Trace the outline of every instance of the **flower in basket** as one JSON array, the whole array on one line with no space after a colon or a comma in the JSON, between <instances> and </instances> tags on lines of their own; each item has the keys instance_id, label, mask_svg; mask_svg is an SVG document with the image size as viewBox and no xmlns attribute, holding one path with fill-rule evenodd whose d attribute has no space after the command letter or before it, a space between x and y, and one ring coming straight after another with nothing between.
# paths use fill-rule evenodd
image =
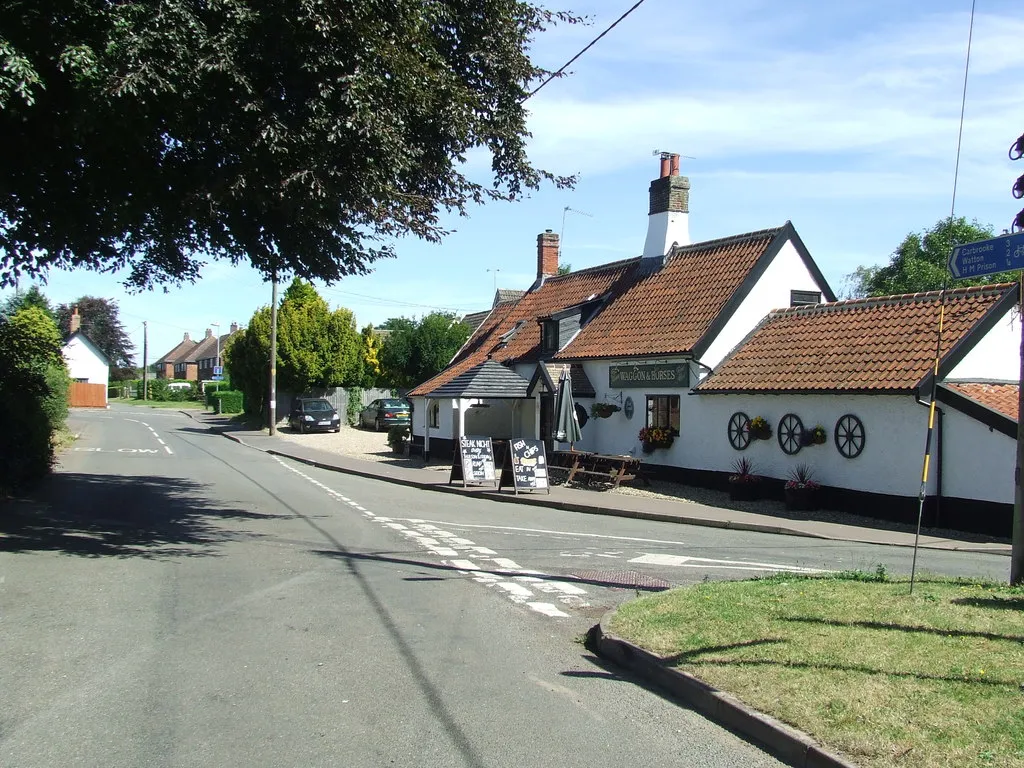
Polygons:
<instances>
[{"instance_id":1,"label":"flower in basket","mask_svg":"<svg viewBox=\"0 0 1024 768\"><path fill-rule=\"evenodd\" d=\"M760 416L755 416L749 423L749 433L752 438L757 439L769 439L772 434L771 426L765 418Z\"/></svg>"},{"instance_id":2,"label":"flower in basket","mask_svg":"<svg viewBox=\"0 0 1024 768\"><path fill-rule=\"evenodd\" d=\"M595 418L607 418L616 412L621 411L620 407L612 403L595 402L591 407L591 415Z\"/></svg>"},{"instance_id":3,"label":"flower in basket","mask_svg":"<svg viewBox=\"0 0 1024 768\"><path fill-rule=\"evenodd\" d=\"M760 482L761 478L755 471L755 464L748 458L742 457L733 462L734 473L729 476L729 482L733 484L744 484Z\"/></svg>"},{"instance_id":4,"label":"flower in basket","mask_svg":"<svg viewBox=\"0 0 1024 768\"><path fill-rule=\"evenodd\" d=\"M812 441L813 444L825 444L827 441L827 433L824 426L818 423L811 431Z\"/></svg>"},{"instance_id":5,"label":"flower in basket","mask_svg":"<svg viewBox=\"0 0 1024 768\"><path fill-rule=\"evenodd\" d=\"M645 450L652 450L655 448L667 448L671 446L674 440L674 436L671 428L661 427L645 427L640 430L638 437L643 444Z\"/></svg>"},{"instance_id":6,"label":"flower in basket","mask_svg":"<svg viewBox=\"0 0 1024 768\"><path fill-rule=\"evenodd\" d=\"M785 490L815 490L820 488L820 484L813 479L813 473L809 466L805 464L801 464L792 469L788 474L789 478L785 485Z\"/></svg>"}]
</instances>

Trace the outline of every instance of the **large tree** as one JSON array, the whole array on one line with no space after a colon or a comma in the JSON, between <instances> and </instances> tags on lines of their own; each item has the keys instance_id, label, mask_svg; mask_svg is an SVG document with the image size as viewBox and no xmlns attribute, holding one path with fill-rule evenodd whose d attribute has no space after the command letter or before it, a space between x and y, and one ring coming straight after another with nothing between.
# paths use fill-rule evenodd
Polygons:
<instances>
[{"instance_id":1,"label":"large tree","mask_svg":"<svg viewBox=\"0 0 1024 768\"><path fill-rule=\"evenodd\" d=\"M434 376L445 368L469 336L470 327L450 313L431 313L418 321L407 318L391 318L380 327L389 330L382 346L379 357L382 371L380 379L385 386L400 388L412 387Z\"/></svg>"},{"instance_id":2,"label":"large tree","mask_svg":"<svg viewBox=\"0 0 1024 768\"><path fill-rule=\"evenodd\" d=\"M81 329L109 359L111 368L110 373L111 380L117 381L135 378L137 371L133 357L134 347L119 318L119 308L115 300L89 296L83 296L73 302L59 305L55 312L57 323L63 334L65 342L70 335L70 323L74 308L77 307L81 321Z\"/></svg>"},{"instance_id":3,"label":"large tree","mask_svg":"<svg viewBox=\"0 0 1024 768\"><path fill-rule=\"evenodd\" d=\"M22 309L30 307L37 307L52 319L56 320L54 311L47 297L43 294L38 286L32 285L26 292L17 292L8 297L0 306L0 317L9 318Z\"/></svg>"},{"instance_id":4,"label":"large tree","mask_svg":"<svg viewBox=\"0 0 1024 768\"><path fill-rule=\"evenodd\" d=\"M214 256L252 264L268 277L275 271L330 281L365 272L375 259L392 255L391 239L410 234L435 242L444 235L439 215L491 199L515 200L547 179L561 186L573 181L536 168L528 161L525 96L543 72L527 55L535 36L554 23L579 21L568 13L551 13L525 0L362 0L354 2L222 0L210 1L13 0L0 4L0 220L0 284L55 266L109 270L129 266L131 285L195 278L203 261ZM467 177L467 155L478 150L489 159L490 174Z\"/></svg>"},{"instance_id":5,"label":"large tree","mask_svg":"<svg viewBox=\"0 0 1024 768\"><path fill-rule=\"evenodd\" d=\"M861 266L845 278L845 292L850 298L923 292L941 289L946 280L948 271L947 263L953 247L958 244L968 243L993 237L993 227L960 217L942 219L926 231L909 233L891 256L889 264L884 266ZM948 281L949 287L954 287L1016 281L1017 273L1000 273L983 277Z\"/></svg>"}]
</instances>

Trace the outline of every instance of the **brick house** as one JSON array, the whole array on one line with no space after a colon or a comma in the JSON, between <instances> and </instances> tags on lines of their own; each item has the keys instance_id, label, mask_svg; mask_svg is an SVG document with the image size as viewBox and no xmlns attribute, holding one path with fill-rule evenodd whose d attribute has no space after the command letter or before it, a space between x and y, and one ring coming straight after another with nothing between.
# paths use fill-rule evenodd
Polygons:
<instances>
[{"instance_id":1,"label":"brick house","mask_svg":"<svg viewBox=\"0 0 1024 768\"><path fill-rule=\"evenodd\" d=\"M156 360L152 366L157 378L170 379L178 378L176 366L187 359L198 343L190 338L189 332L185 332L182 341L171 350ZM181 378L185 378L183 369Z\"/></svg>"}]
</instances>

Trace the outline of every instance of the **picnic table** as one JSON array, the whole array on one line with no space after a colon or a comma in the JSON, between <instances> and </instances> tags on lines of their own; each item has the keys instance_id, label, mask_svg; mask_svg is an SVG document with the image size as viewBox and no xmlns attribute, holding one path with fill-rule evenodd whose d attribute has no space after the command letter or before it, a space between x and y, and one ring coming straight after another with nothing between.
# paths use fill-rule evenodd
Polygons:
<instances>
[{"instance_id":1,"label":"picnic table","mask_svg":"<svg viewBox=\"0 0 1024 768\"><path fill-rule=\"evenodd\" d=\"M579 475L603 480L611 483L613 488L617 488L620 483L633 480L640 476L641 459L631 455L607 455L583 451L573 450L569 451L553 451L549 457L549 467L568 471L566 482L571 482Z\"/></svg>"}]
</instances>

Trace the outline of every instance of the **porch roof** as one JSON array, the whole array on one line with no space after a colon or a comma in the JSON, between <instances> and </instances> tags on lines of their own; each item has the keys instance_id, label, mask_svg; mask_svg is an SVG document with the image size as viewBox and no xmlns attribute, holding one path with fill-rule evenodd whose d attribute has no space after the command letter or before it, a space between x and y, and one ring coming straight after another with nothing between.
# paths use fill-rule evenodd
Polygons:
<instances>
[{"instance_id":1,"label":"porch roof","mask_svg":"<svg viewBox=\"0 0 1024 768\"><path fill-rule=\"evenodd\" d=\"M485 360L423 396L431 398L476 398L499 399L524 399L528 397L527 391L529 382L507 367L492 360Z\"/></svg>"}]
</instances>

